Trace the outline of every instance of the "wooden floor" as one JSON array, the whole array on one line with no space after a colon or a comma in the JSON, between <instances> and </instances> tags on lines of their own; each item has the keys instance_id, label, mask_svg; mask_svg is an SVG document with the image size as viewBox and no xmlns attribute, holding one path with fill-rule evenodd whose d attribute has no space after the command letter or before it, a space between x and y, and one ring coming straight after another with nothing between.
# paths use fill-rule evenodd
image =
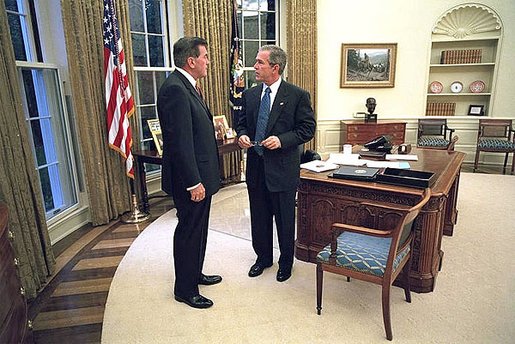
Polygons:
<instances>
[{"instance_id":1,"label":"wooden floor","mask_svg":"<svg viewBox=\"0 0 515 344\"><path fill-rule=\"evenodd\" d=\"M173 203L167 198L159 198L151 201L151 220L145 223L136 225L126 224L116 221L102 228L96 227L85 228L60 241L54 248L54 252L62 266L60 270L39 295L29 305L29 319L33 320L34 332L33 332L35 343L100 343L104 310L111 281L118 265L131 244L142 231L155 219L173 207ZM503 168L486 166L478 169L479 173L501 174ZM461 171L472 172L472 166L465 163ZM80 248L73 252L74 247Z\"/></svg>"},{"instance_id":2,"label":"wooden floor","mask_svg":"<svg viewBox=\"0 0 515 344\"><path fill-rule=\"evenodd\" d=\"M142 231L155 219L165 212L172 208L173 204L168 198L163 198L151 202L151 220L141 224L125 224L115 221L99 231L98 235L94 233L96 229L90 226L79 231L71 237L62 240L54 248L54 254L60 258L64 255L70 255L69 250L75 246L84 246L74 254L68 258L61 269L38 296L29 305L29 319L33 319L33 335L35 343L100 343L104 310L111 281L118 265L131 244Z\"/></svg>"}]
</instances>

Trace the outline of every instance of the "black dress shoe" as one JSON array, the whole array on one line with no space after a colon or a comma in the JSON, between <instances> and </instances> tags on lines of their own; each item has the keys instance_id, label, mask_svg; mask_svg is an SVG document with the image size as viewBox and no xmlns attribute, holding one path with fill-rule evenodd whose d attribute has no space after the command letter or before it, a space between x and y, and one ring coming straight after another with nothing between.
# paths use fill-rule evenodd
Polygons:
<instances>
[{"instance_id":1,"label":"black dress shoe","mask_svg":"<svg viewBox=\"0 0 515 344\"><path fill-rule=\"evenodd\" d=\"M276 277L277 281L282 282L286 281L287 280L291 277L291 270L281 269L279 269Z\"/></svg>"},{"instance_id":2,"label":"black dress shoe","mask_svg":"<svg viewBox=\"0 0 515 344\"><path fill-rule=\"evenodd\" d=\"M259 263L255 263L250 269L248 275L250 277L256 277L262 274L265 268L271 267L272 265L273 264L266 265Z\"/></svg>"},{"instance_id":3,"label":"black dress shoe","mask_svg":"<svg viewBox=\"0 0 515 344\"><path fill-rule=\"evenodd\" d=\"M201 274L201 276L198 283L201 285L212 285L220 283L222 281L222 277L218 275L207 275Z\"/></svg>"},{"instance_id":4,"label":"black dress shoe","mask_svg":"<svg viewBox=\"0 0 515 344\"><path fill-rule=\"evenodd\" d=\"M176 295L175 294L175 299L179 302L185 303L191 307L196 308L202 309L207 308L213 306L213 302L209 299L206 298L201 295L197 295L187 298L182 298Z\"/></svg>"}]
</instances>

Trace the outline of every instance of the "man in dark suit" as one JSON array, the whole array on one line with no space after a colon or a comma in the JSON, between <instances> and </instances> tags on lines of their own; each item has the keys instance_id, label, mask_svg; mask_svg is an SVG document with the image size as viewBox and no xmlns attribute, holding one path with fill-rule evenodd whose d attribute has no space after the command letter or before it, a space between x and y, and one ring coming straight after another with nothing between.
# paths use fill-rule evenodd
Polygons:
<instances>
[{"instance_id":1,"label":"man in dark suit","mask_svg":"<svg viewBox=\"0 0 515 344\"><path fill-rule=\"evenodd\" d=\"M264 269L273 265L273 216L275 220L280 250L279 267L276 278L280 282L286 281L291 276L294 254L295 218L295 196L300 174L300 156L299 145L309 141L314 135L316 124L308 92L281 79L286 63L286 54L279 46L267 45L260 48L255 63L256 80L263 84L244 91L242 100L243 107L237 129L239 146L247 149L246 180L250 204L252 244L257 257L255 264L250 268L249 277L255 277L261 275Z\"/></svg>"},{"instance_id":2,"label":"man in dark suit","mask_svg":"<svg viewBox=\"0 0 515 344\"><path fill-rule=\"evenodd\" d=\"M212 195L216 193L220 187L218 152L211 113L203 99L201 94L196 88L197 80L206 76L208 63L207 43L204 39L196 37L183 37L174 44L173 53L176 69L166 80L160 89L157 104L163 139L162 189L173 197L177 211L178 223L174 233L175 299L195 308L207 308L213 305L212 301L200 295L198 285L211 285L221 282L222 278L216 275L208 276L202 273L208 230L208 222Z\"/></svg>"}]
</instances>

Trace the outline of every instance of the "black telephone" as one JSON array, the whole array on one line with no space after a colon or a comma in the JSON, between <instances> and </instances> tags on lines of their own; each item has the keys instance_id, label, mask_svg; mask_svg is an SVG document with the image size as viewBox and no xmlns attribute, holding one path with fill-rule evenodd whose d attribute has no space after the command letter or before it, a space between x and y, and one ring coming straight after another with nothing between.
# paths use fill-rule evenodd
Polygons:
<instances>
[{"instance_id":1,"label":"black telephone","mask_svg":"<svg viewBox=\"0 0 515 344\"><path fill-rule=\"evenodd\" d=\"M376 138L371 141L364 144L364 147L370 150L370 151L383 152L390 153L392 148L392 144L389 138L388 137L383 135Z\"/></svg>"}]
</instances>

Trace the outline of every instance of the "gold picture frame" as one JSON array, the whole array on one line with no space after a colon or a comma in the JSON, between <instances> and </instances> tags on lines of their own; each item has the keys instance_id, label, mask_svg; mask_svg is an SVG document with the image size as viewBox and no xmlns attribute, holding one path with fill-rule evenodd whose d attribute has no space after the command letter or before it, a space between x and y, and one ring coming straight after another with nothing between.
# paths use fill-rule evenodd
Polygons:
<instances>
[{"instance_id":1,"label":"gold picture frame","mask_svg":"<svg viewBox=\"0 0 515 344\"><path fill-rule=\"evenodd\" d=\"M397 43L371 43L369 44L342 44L341 69L341 73L340 88L377 88L394 87L395 83L395 72Z\"/></svg>"},{"instance_id":2,"label":"gold picture frame","mask_svg":"<svg viewBox=\"0 0 515 344\"><path fill-rule=\"evenodd\" d=\"M148 126L153 138L156 148L157 152L161 157L163 153L163 142L162 133L159 120L157 119L149 119L151 120L147 120Z\"/></svg>"}]
</instances>

